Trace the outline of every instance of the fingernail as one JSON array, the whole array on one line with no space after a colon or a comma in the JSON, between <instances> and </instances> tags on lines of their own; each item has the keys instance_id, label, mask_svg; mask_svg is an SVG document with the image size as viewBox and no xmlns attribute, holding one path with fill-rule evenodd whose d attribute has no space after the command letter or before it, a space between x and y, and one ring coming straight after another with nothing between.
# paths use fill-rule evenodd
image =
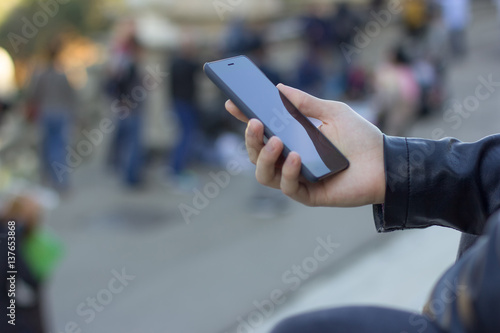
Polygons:
<instances>
[{"instance_id":1,"label":"fingernail","mask_svg":"<svg viewBox=\"0 0 500 333\"><path fill-rule=\"evenodd\" d=\"M248 126L247 131L247 135L253 137L255 136L255 134L251 127L252 126Z\"/></svg>"},{"instance_id":2,"label":"fingernail","mask_svg":"<svg viewBox=\"0 0 500 333\"><path fill-rule=\"evenodd\" d=\"M297 164L298 159L293 155L289 155L289 156L286 161L286 165L287 164L291 166L293 166Z\"/></svg>"},{"instance_id":3,"label":"fingernail","mask_svg":"<svg viewBox=\"0 0 500 333\"><path fill-rule=\"evenodd\" d=\"M275 138L273 136L268 142L265 147L267 151L271 152L275 150L277 146L277 142Z\"/></svg>"}]
</instances>

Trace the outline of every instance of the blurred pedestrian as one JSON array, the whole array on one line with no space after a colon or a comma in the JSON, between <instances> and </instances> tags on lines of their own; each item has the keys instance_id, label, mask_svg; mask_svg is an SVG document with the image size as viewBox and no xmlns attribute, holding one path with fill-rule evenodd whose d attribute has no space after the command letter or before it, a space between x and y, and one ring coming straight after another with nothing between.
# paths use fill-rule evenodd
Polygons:
<instances>
[{"instance_id":1,"label":"blurred pedestrian","mask_svg":"<svg viewBox=\"0 0 500 333\"><path fill-rule=\"evenodd\" d=\"M121 175L126 185L132 187L140 185L142 178L142 171L144 155L143 151L142 132L144 114L144 99L135 99L132 94L133 89L142 85L140 78L139 67L141 47L134 33L130 34L118 50L115 67L108 81L108 89L111 97L114 97L118 104L115 106L122 111L116 117L117 126L112 141L110 155L110 163Z\"/></svg>"},{"instance_id":2,"label":"blurred pedestrian","mask_svg":"<svg viewBox=\"0 0 500 333\"><path fill-rule=\"evenodd\" d=\"M246 21L242 19L235 19L228 24L227 28L224 34L222 47L224 56L229 57L235 56L247 53L252 47L257 37L255 33Z\"/></svg>"},{"instance_id":3,"label":"blurred pedestrian","mask_svg":"<svg viewBox=\"0 0 500 333\"><path fill-rule=\"evenodd\" d=\"M370 4L371 11L372 10L376 12L379 12L382 8L383 5L384 7L385 1L386 0L372 0Z\"/></svg>"},{"instance_id":4,"label":"blurred pedestrian","mask_svg":"<svg viewBox=\"0 0 500 333\"><path fill-rule=\"evenodd\" d=\"M261 35L255 36L255 38L249 54L249 56L251 59L259 68L273 84L278 85L276 84L282 83L281 77L278 71L270 65L268 49L269 45L268 44Z\"/></svg>"},{"instance_id":5,"label":"blurred pedestrian","mask_svg":"<svg viewBox=\"0 0 500 333\"><path fill-rule=\"evenodd\" d=\"M42 285L30 268L22 252L26 240L39 222L41 211L39 205L33 200L25 196L20 196L7 202L3 202L3 207L0 213L0 259L0 278L2 282L2 288L0 288L0 307L2 312L0 324L0 332L13 333L45 333L45 328L42 293ZM10 277L9 271L18 271L15 275L16 288L14 326L7 322L13 318L8 316L12 295L9 296L10 283L7 278ZM10 232L15 234L15 242L8 238ZM15 263L15 269L9 266L9 261ZM8 255L9 251L14 255Z\"/></svg>"},{"instance_id":6,"label":"blurred pedestrian","mask_svg":"<svg viewBox=\"0 0 500 333\"><path fill-rule=\"evenodd\" d=\"M41 143L42 174L48 177L49 181L58 191L67 191L69 186L68 172L64 171L66 160L66 149L70 140L70 134L74 121L77 104L76 92L69 83L65 74L60 66L59 60L62 44L60 38L55 38L50 41L47 50L47 65L34 74L27 91L28 104L36 110L36 118L40 125L42 138Z\"/></svg>"},{"instance_id":7,"label":"blurred pedestrian","mask_svg":"<svg viewBox=\"0 0 500 333\"><path fill-rule=\"evenodd\" d=\"M184 36L179 49L173 57L170 67L170 92L172 97L173 109L180 125L180 134L171 159L172 176L175 182L181 187L190 187L194 181L192 176L187 171L188 163L193 160L197 144L196 139L199 134L199 116L197 108L197 96L198 92L196 80L196 77L201 67L195 59L196 49L194 42L190 36Z\"/></svg>"},{"instance_id":8,"label":"blurred pedestrian","mask_svg":"<svg viewBox=\"0 0 500 333\"><path fill-rule=\"evenodd\" d=\"M325 79L324 69L322 65L323 61L320 48L310 45L305 56L299 64L296 77L296 86L300 89L314 95L322 97L325 91Z\"/></svg>"},{"instance_id":9,"label":"blurred pedestrian","mask_svg":"<svg viewBox=\"0 0 500 333\"><path fill-rule=\"evenodd\" d=\"M470 4L469 0L438 0L437 2L442 6L444 18L449 34L450 45L452 53L451 55L456 58L461 58L465 56L467 51L466 34L466 30L470 20Z\"/></svg>"},{"instance_id":10,"label":"blurred pedestrian","mask_svg":"<svg viewBox=\"0 0 500 333\"><path fill-rule=\"evenodd\" d=\"M425 33L423 52L421 60L429 64L433 73L427 76L429 79L421 85L422 91L422 97L421 114L425 115L433 111L440 109L446 97L446 83L447 69L450 55L447 31L443 18L442 8L438 5L431 5L428 10L429 20L428 26ZM424 74L425 70L420 72Z\"/></svg>"},{"instance_id":11,"label":"blurred pedestrian","mask_svg":"<svg viewBox=\"0 0 500 333\"><path fill-rule=\"evenodd\" d=\"M356 32L355 28L361 25L361 21L358 17L349 6L348 2L342 2L337 5L337 9L335 13L332 17L330 21L331 37L331 41L333 44L335 50L338 50L338 46L342 44L342 43L351 44Z\"/></svg>"},{"instance_id":12,"label":"blurred pedestrian","mask_svg":"<svg viewBox=\"0 0 500 333\"><path fill-rule=\"evenodd\" d=\"M389 55L389 61L378 69L375 74L375 100L381 120L381 126L388 135L401 135L405 134L416 117L420 94L420 90L414 74L407 57L402 47L398 45Z\"/></svg>"},{"instance_id":13,"label":"blurred pedestrian","mask_svg":"<svg viewBox=\"0 0 500 333\"><path fill-rule=\"evenodd\" d=\"M306 41L311 48L319 48L323 49L329 45L330 37L329 24L326 19L323 8L320 4L311 4L309 6L308 13L304 16L303 20L304 28L304 36Z\"/></svg>"},{"instance_id":14,"label":"blurred pedestrian","mask_svg":"<svg viewBox=\"0 0 500 333\"><path fill-rule=\"evenodd\" d=\"M324 97L330 99L339 99L346 92L349 74L351 68L352 62L342 51L346 46L355 44L353 40L356 34L356 27L362 26L362 21L358 15L351 7L348 2L342 2L337 5L337 9L330 21L331 37L331 42L333 47L333 51L329 58L329 63L325 72L327 77Z\"/></svg>"},{"instance_id":15,"label":"blurred pedestrian","mask_svg":"<svg viewBox=\"0 0 500 333\"><path fill-rule=\"evenodd\" d=\"M403 20L405 31L408 36L417 37L421 37L425 30L427 22L427 0L405 0L403 3Z\"/></svg>"},{"instance_id":16,"label":"blurred pedestrian","mask_svg":"<svg viewBox=\"0 0 500 333\"><path fill-rule=\"evenodd\" d=\"M10 108L11 107L9 103L5 101L0 100L0 125L2 122L3 118L7 112Z\"/></svg>"}]
</instances>

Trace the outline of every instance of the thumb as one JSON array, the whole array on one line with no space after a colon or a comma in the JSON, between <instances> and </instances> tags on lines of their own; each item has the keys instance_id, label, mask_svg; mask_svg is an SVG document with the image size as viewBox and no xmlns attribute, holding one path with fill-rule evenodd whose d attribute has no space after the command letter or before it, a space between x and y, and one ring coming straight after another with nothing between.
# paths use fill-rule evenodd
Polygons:
<instances>
[{"instance_id":1,"label":"thumb","mask_svg":"<svg viewBox=\"0 0 500 333\"><path fill-rule=\"evenodd\" d=\"M282 94L303 114L307 117L311 117L319 119L319 120L327 118L330 114L324 106L324 101L298 89L290 87L280 83L277 87Z\"/></svg>"}]
</instances>

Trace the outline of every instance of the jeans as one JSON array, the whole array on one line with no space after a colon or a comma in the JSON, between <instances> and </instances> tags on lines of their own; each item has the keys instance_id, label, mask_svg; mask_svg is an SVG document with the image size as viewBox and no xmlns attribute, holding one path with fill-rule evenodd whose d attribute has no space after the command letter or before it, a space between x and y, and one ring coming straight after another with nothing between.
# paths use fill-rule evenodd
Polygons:
<instances>
[{"instance_id":1,"label":"jeans","mask_svg":"<svg viewBox=\"0 0 500 333\"><path fill-rule=\"evenodd\" d=\"M178 118L182 131L180 138L174 150L172 162L172 166L174 174L178 175L182 173L186 167L190 158L193 154L197 132L198 121L194 105L190 102L179 100L174 100L174 110Z\"/></svg>"},{"instance_id":2,"label":"jeans","mask_svg":"<svg viewBox=\"0 0 500 333\"><path fill-rule=\"evenodd\" d=\"M125 118L117 120L117 128L113 139L111 151L111 162L119 171L122 174L125 184L132 186L138 185L141 180L141 175L143 163L142 125L142 116L138 110L133 110Z\"/></svg>"},{"instance_id":3,"label":"jeans","mask_svg":"<svg viewBox=\"0 0 500 333\"><path fill-rule=\"evenodd\" d=\"M42 130L42 142L41 153L43 170L44 174L48 175L53 186L60 189L65 189L68 185L68 172L61 172L60 168L66 166L66 153L65 148L68 144L69 138L70 117L66 110L47 110L46 112L42 112L40 118Z\"/></svg>"},{"instance_id":4,"label":"jeans","mask_svg":"<svg viewBox=\"0 0 500 333\"><path fill-rule=\"evenodd\" d=\"M304 314L292 317L285 320L279 324L273 329L272 333L338 333L424 333L443 333L426 317L419 314L379 307L363 306L357 307L346 307L323 310Z\"/></svg>"}]
</instances>

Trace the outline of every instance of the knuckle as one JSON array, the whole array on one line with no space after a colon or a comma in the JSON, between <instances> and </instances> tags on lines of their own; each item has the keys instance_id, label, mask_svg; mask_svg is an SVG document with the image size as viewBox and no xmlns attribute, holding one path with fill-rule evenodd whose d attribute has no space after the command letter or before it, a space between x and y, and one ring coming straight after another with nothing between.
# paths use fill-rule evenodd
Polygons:
<instances>
[{"instance_id":1,"label":"knuckle","mask_svg":"<svg viewBox=\"0 0 500 333\"><path fill-rule=\"evenodd\" d=\"M282 177L280 183L280 187L283 193L284 194L288 196L292 197L296 194L297 190L297 186L294 182L294 180L289 177L287 177L283 172Z\"/></svg>"},{"instance_id":2,"label":"knuckle","mask_svg":"<svg viewBox=\"0 0 500 333\"><path fill-rule=\"evenodd\" d=\"M255 165L257 163L257 159L255 155L251 152L249 151L248 153L249 159L251 162L251 163Z\"/></svg>"},{"instance_id":3,"label":"knuckle","mask_svg":"<svg viewBox=\"0 0 500 333\"><path fill-rule=\"evenodd\" d=\"M285 161L285 164L283 168L282 169L282 176L283 180L289 181L293 180L294 176L294 174L293 170L290 170L289 166L288 168Z\"/></svg>"},{"instance_id":4,"label":"knuckle","mask_svg":"<svg viewBox=\"0 0 500 333\"><path fill-rule=\"evenodd\" d=\"M294 195L295 193L296 192L289 187L283 184L283 181L281 184L281 189L283 194L285 194L285 195L290 197Z\"/></svg>"},{"instance_id":5,"label":"knuckle","mask_svg":"<svg viewBox=\"0 0 500 333\"><path fill-rule=\"evenodd\" d=\"M257 162L258 156L259 155L258 151L254 148L247 146L247 151L250 161L254 164L258 163Z\"/></svg>"},{"instance_id":6,"label":"knuckle","mask_svg":"<svg viewBox=\"0 0 500 333\"><path fill-rule=\"evenodd\" d=\"M272 155L270 154L268 150L264 149L260 152L259 156L259 160L263 163L267 165L271 163L272 159Z\"/></svg>"},{"instance_id":7,"label":"knuckle","mask_svg":"<svg viewBox=\"0 0 500 333\"><path fill-rule=\"evenodd\" d=\"M266 175L264 175L261 171L260 173L257 169L255 175L257 180L260 184L265 185L269 184L270 180L270 177Z\"/></svg>"}]
</instances>

